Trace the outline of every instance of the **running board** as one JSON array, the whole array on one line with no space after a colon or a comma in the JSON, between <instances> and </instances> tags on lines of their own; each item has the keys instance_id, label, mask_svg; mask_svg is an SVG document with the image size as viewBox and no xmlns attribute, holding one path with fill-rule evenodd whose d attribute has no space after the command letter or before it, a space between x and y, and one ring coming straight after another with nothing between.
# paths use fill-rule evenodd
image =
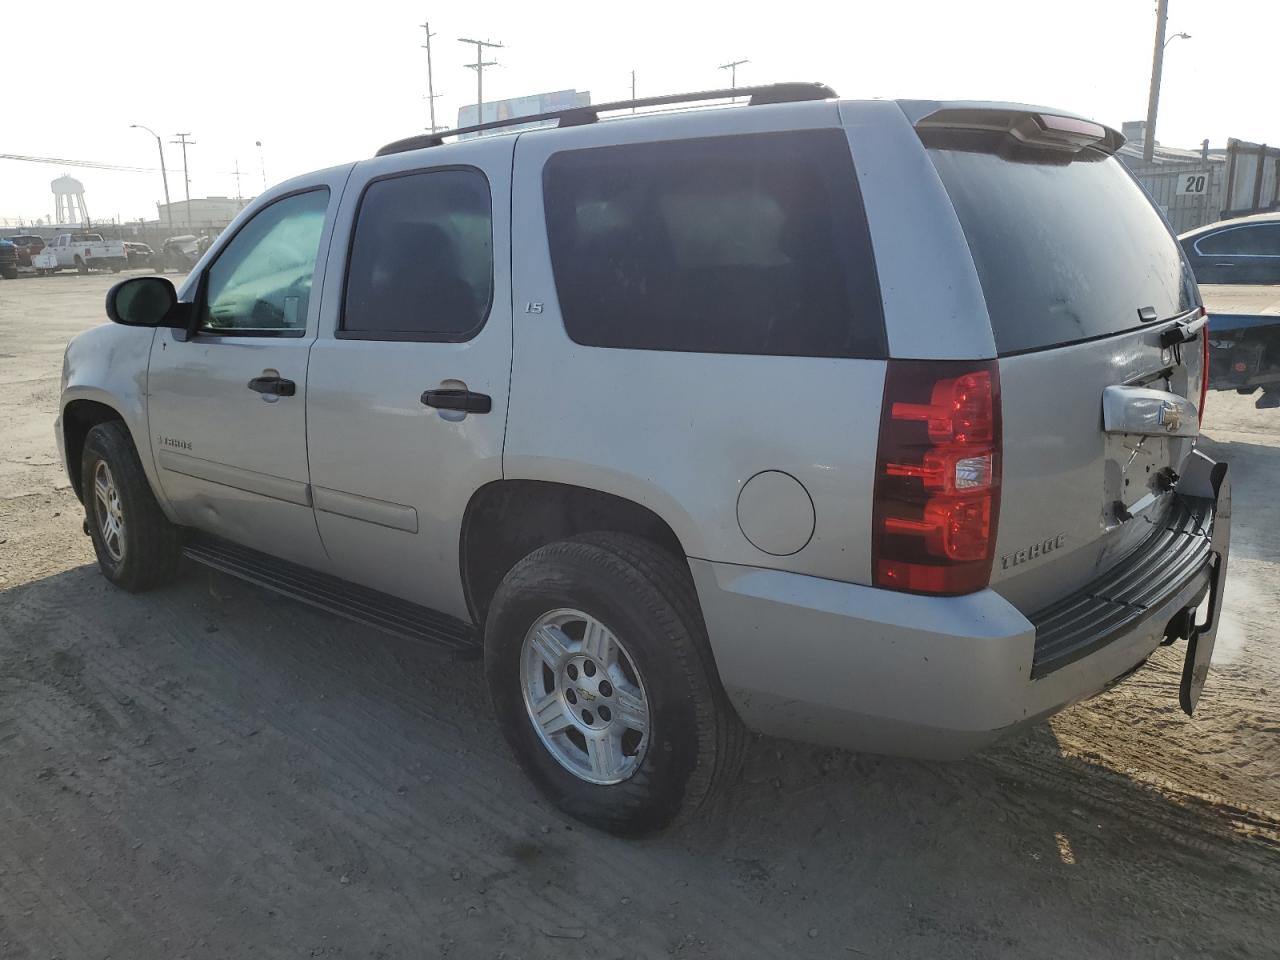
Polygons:
<instances>
[{"instance_id":1,"label":"running board","mask_svg":"<svg viewBox=\"0 0 1280 960\"><path fill-rule=\"evenodd\" d=\"M473 659L481 654L482 648L473 626L458 619L423 606L220 539L204 535L194 535L184 546L184 556L198 563L342 617L403 638L426 641L446 648L460 658Z\"/></svg>"}]
</instances>

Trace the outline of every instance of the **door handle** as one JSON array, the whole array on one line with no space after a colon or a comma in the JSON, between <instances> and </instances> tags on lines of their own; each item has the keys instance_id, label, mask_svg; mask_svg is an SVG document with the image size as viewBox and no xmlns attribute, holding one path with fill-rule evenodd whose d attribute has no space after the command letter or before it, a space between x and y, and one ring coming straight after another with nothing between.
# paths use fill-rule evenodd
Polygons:
<instances>
[{"instance_id":1,"label":"door handle","mask_svg":"<svg viewBox=\"0 0 1280 960\"><path fill-rule=\"evenodd\" d=\"M461 411L482 414L489 413L492 408L492 401L489 395L462 389L437 389L425 391L421 396L421 401L424 405L438 409Z\"/></svg>"},{"instance_id":2,"label":"door handle","mask_svg":"<svg viewBox=\"0 0 1280 960\"><path fill-rule=\"evenodd\" d=\"M294 396L296 392L296 385L294 381L277 376L262 376L251 379L247 384L248 388L256 392L267 395L285 397Z\"/></svg>"}]
</instances>

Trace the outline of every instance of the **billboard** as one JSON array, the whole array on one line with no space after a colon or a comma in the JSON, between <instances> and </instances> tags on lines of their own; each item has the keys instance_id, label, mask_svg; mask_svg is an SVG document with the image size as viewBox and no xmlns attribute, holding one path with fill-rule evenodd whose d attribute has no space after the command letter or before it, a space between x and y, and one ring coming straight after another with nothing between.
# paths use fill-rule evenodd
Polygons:
<instances>
[{"instance_id":1,"label":"billboard","mask_svg":"<svg viewBox=\"0 0 1280 960\"><path fill-rule=\"evenodd\" d=\"M590 95L588 91L566 90L483 103L483 122L491 122L586 106L590 104ZM458 112L458 128L471 126L480 122L476 104L472 103L460 108ZM535 123L504 128L505 131L534 128L540 125ZM462 139L476 135L463 135Z\"/></svg>"}]
</instances>

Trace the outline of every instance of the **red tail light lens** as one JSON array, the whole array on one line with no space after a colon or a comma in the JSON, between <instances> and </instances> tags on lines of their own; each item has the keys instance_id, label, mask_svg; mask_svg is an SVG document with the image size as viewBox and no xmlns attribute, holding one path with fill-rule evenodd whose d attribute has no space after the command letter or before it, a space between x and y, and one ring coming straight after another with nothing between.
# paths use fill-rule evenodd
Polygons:
<instances>
[{"instance_id":1,"label":"red tail light lens","mask_svg":"<svg viewBox=\"0 0 1280 960\"><path fill-rule=\"evenodd\" d=\"M1202 355L1202 369L1199 408L1198 412L1199 424L1202 426L1209 383L1210 354L1209 341L1209 326L1206 309L1202 306L1201 315L1206 317L1206 322L1201 331Z\"/></svg>"},{"instance_id":2,"label":"red tail light lens","mask_svg":"<svg viewBox=\"0 0 1280 960\"><path fill-rule=\"evenodd\" d=\"M888 363L880 428L874 508L873 553L874 583L883 588L931 594L963 594L981 589L989 584L999 509L1001 427L997 362L894 361Z\"/></svg>"}]
</instances>

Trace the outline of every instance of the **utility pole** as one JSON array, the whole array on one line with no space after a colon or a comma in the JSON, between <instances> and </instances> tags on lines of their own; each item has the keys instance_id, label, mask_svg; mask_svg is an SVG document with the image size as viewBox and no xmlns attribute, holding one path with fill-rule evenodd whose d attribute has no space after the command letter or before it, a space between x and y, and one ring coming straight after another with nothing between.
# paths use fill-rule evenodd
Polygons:
<instances>
[{"instance_id":1,"label":"utility pole","mask_svg":"<svg viewBox=\"0 0 1280 960\"><path fill-rule=\"evenodd\" d=\"M498 49L503 48L503 43L497 42L483 41L465 38L458 38L458 42L476 45L476 62L472 64L464 64L467 68L475 70L477 75L477 123L483 123L483 71L485 67L496 66L498 61L483 61L483 51L486 47Z\"/></svg>"},{"instance_id":2,"label":"utility pole","mask_svg":"<svg viewBox=\"0 0 1280 960\"><path fill-rule=\"evenodd\" d=\"M736 70L737 66L751 62L747 59L740 59L720 66L719 69L728 69L731 73L731 88L736 89Z\"/></svg>"},{"instance_id":3,"label":"utility pole","mask_svg":"<svg viewBox=\"0 0 1280 960\"><path fill-rule=\"evenodd\" d=\"M195 145L195 142L187 139L190 135L189 133L176 133L173 135L180 139L170 142L182 145L184 179L186 203L186 214L187 226L191 227L190 193L189 189L190 185L187 160L187 145Z\"/></svg>"},{"instance_id":4,"label":"utility pole","mask_svg":"<svg viewBox=\"0 0 1280 960\"><path fill-rule=\"evenodd\" d=\"M255 144L258 150L263 183L263 187L264 193L267 188L267 180L265 172L265 163L263 155L262 143L259 139Z\"/></svg>"},{"instance_id":5,"label":"utility pole","mask_svg":"<svg viewBox=\"0 0 1280 960\"><path fill-rule=\"evenodd\" d=\"M434 35L429 28L429 22L424 22L421 26L426 36L426 43L421 46L426 50L428 79L428 95L430 118L430 132L434 134L438 129L436 121L434 100L438 96L434 93L431 51L431 40Z\"/></svg>"},{"instance_id":6,"label":"utility pole","mask_svg":"<svg viewBox=\"0 0 1280 960\"><path fill-rule=\"evenodd\" d=\"M237 158L235 162L235 168L234 173L236 184L236 196L237 200L241 199L240 171Z\"/></svg>"},{"instance_id":7,"label":"utility pole","mask_svg":"<svg viewBox=\"0 0 1280 960\"><path fill-rule=\"evenodd\" d=\"M631 71L631 98L633 102L636 98L636 73L633 68ZM631 112L636 113L636 108L632 105Z\"/></svg>"},{"instance_id":8,"label":"utility pole","mask_svg":"<svg viewBox=\"0 0 1280 960\"><path fill-rule=\"evenodd\" d=\"M172 215L163 147L162 138L149 128L143 125L133 124L131 129L142 129L154 137L157 143L160 159L160 165L164 190L166 217L169 230L172 232Z\"/></svg>"},{"instance_id":9,"label":"utility pole","mask_svg":"<svg viewBox=\"0 0 1280 960\"><path fill-rule=\"evenodd\" d=\"M1165 37L1167 21L1167 0L1157 0L1157 18L1154 45L1147 117L1144 133L1143 162L1152 163L1154 152L1157 114L1164 52L1166 45Z\"/></svg>"}]
</instances>

